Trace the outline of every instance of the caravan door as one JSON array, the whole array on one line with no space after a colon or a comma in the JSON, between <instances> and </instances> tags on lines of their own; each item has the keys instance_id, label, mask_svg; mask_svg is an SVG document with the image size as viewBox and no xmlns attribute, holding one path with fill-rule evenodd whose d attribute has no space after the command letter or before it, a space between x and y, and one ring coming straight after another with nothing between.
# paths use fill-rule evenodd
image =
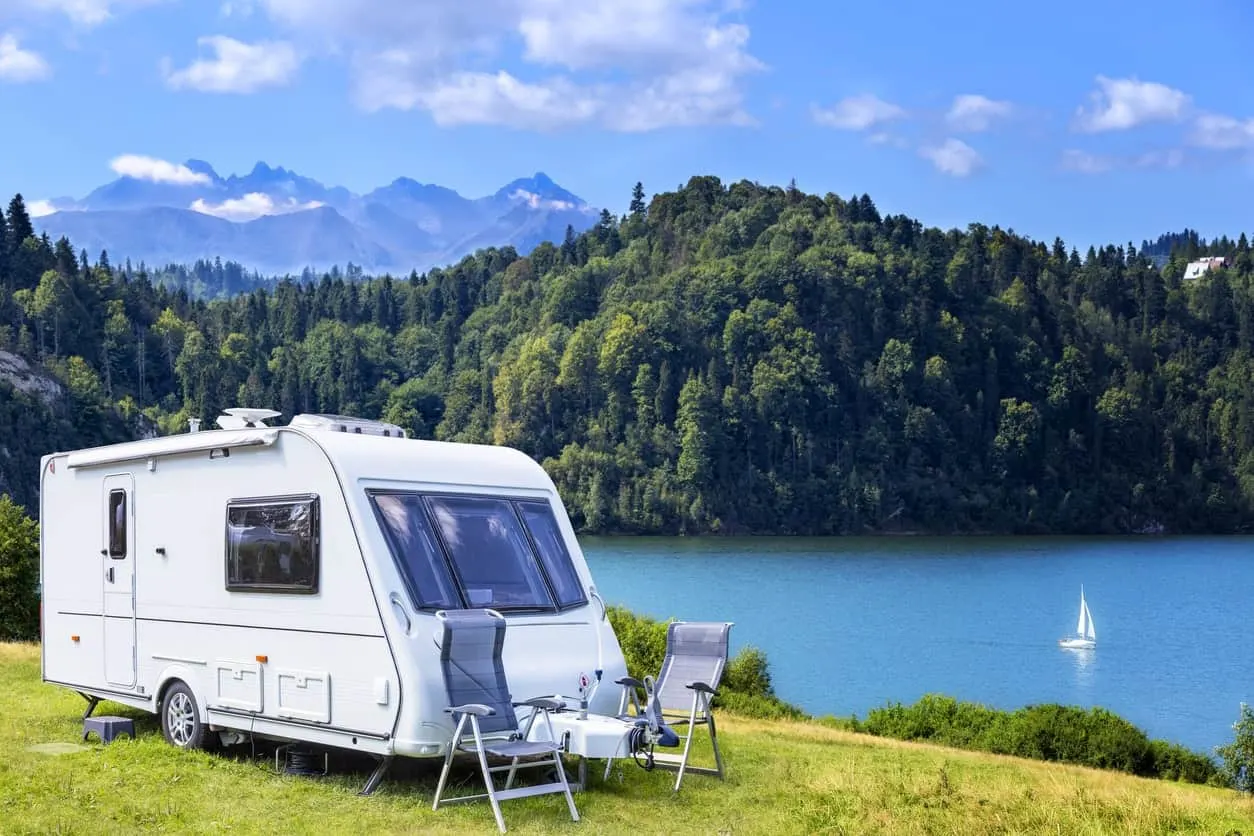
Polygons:
<instances>
[{"instance_id":1,"label":"caravan door","mask_svg":"<svg viewBox=\"0 0 1254 836\"><path fill-rule=\"evenodd\" d=\"M103 573L103 633L105 678L109 684L133 688L136 678L135 572L134 481L130 474L109 475L103 481L103 544L101 550Z\"/></svg>"}]
</instances>

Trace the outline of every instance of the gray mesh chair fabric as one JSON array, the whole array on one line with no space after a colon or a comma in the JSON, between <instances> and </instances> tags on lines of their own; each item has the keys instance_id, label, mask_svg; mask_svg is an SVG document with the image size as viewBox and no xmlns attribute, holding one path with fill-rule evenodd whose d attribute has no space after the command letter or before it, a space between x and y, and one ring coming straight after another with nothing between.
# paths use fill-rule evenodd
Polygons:
<instances>
[{"instance_id":1,"label":"gray mesh chair fabric","mask_svg":"<svg viewBox=\"0 0 1254 836\"><path fill-rule=\"evenodd\" d=\"M711 704L728 662L731 622L675 622L668 624L666 654L653 689L663 721L672 726L687 726L687 734L678 734L683 743L682 755L652 754L651 761L660 768L675 769L678 773L674 789L678 791L686 772L714 775L722 779L724 771ZM630 677L616 680L623 688L619 711L620 718L632 720L645 713L637 697L637 689L646 687L645 683ZM705 726L709 734L715 762L714 768L690 766L688 762L693 738L698 726ZM606 765L605 778L609 776L612 760ZM635 712L628 712L629 702Z\"/></svg>"},{"instance_id":2,"label":"gray mesh chair fabric","mask_svg":"<svg viewBox=\"0 0 1254 836\"><path fill-rule=\"evenodd\" d=\"M441 611L437 615L441 622L440 641L442 670L448 702L445 711L457 718L435 794L433 811L440 805L488 798L501 834L507 831L498 802L512 798L564 792L573 821L580 820L561 760L561 745L552 728L549 712L565 707L561 700L538 698L515 702L510 695L501 657L507 623L502 615L490 609ZM454 757L458 751L476 753L487 793L446 798L442 796ZM554 767L557 778L550 783L514 788L512 783L519 768ZM539 716L548 724L548 741L528 741L531 728ZM504 789L495 789L494 773L509 770ZM520 707L532 708L524 727L520 729L516 711ZM511 759L508 765L490 767L486 756Z\"/></svg>"}]
</instances>

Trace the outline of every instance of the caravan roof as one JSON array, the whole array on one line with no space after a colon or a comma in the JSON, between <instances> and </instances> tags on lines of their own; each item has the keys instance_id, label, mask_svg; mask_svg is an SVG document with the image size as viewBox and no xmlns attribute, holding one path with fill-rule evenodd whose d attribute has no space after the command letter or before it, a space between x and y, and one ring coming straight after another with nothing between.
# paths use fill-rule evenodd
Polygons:
<instances>
[{"instance_id":1,"label":"caravan roof","mask_svg":"<svg viewBox=\"0 0 1254 836\"><path fill-rule=\"evenodd\" d=\"M74 469L211 451L274 445L282 433L299 433L312 439L331 460L342 481L349 483L365 479L413 481L532 490L553 490L552 482L537 462L519 450L492 445L410 439L395 425L339 415L296 415L288 426L270 427L257 420L252 428L205 430L103 446L68 453L67 466Z\"/></svg>"}]
</instances>

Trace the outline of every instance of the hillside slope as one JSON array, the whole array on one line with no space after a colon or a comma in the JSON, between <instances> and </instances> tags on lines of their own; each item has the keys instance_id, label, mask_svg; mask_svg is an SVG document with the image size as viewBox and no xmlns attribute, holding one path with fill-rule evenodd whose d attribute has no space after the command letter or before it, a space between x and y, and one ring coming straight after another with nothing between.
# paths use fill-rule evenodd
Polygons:
<instances>
[{"instance_id":1,"label":"hillside slope","mask_svg":"<svg viewBox=\"0 0 1254 836\"><path fill-rule=\"evenodd\" d=\"M407 278L352 282L339 275L206 304L75 257L74 247L26 239L0 299L8 342L27 357L82 358L81 392L142 409L172 432L234 405L386 417L423 437L512 445L545 463L582 531L824 534L891 531L1032 533L1237 532L1254 531L1254 252L1236 243L1226 268L1185 283L1178 259L1159 269L1134 251L1112 246L1084 254L977 224L964 231L928 229L907 216L881 216L869 196L847 198L699 177L559 245L544 242L525 258L513 247L483 249L454 265Z\"/></svg>"},{"instance_id":2,"label":"hillside slope","mask_svg":"<svg viewBox=\"0 0 1254 836\"><path fill-rule=\"evenodd\" d=\"M572 824L560 797L550 796L506 802L502 807L511 833L649 833L702 834L852 833L867 834L937 833L992 834L1043 832L1101 834L1191 833L1217 834L1254 831L1254 802L1229 791L866 737L806 723L747 720L723 714L718 721L728 771L725 783L699 774L686 777L679 795L672 796L673 774L646 771L621 760L607 785L593 761L591 789L575 796L582 822ZM137 717L138 741L122 738L105 747L94 743L67 754L44 754L29 747L52 744L73 746L81 740L81 697L38 681L38 646L0 644L0 714L18 720L0 726L0 817L6 833L111 833L156 827L191 833L271 833L273 809L282 809L289 832L484 833L492 830L492 813L485 802L430 810L438 764L404 764L373 798L355 796L364 778L333 758L331 776L322 780L278 776L265 748L251 761L247 745L227 755L179 752L164 742L152 716L105 703L100 711ZM462 765L453 782L473 777Z\"/></svg>"}]
</instances>

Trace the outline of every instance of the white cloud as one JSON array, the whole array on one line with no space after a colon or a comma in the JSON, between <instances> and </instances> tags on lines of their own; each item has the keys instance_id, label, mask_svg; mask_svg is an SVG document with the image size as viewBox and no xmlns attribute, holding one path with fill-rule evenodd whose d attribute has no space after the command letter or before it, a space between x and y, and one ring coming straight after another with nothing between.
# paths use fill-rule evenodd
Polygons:
<instances>
[{"instance_id":1,"label":"white cloud","mask_svg":"<svg viewBox=\"0 0 1254 836\"><path fill-rule=\"evenodd\" d=\"M1232 150L1254 147L1254 118L1242 120L1230 116L1218 114L1202 114L1197 119L1189 138L1191 144L1216 150Z\"/></svg>"},{"instance_id":2,"label":"white cloud","mask_svg":"<svg viewBox=\"0 0 1254 836\"><path fill-rule=\"evenodd\" d=\"M1162 169L1177 168L1183 165L1187 159L1182 149L1159 149L1128 156L1101 155L1075 149L1067 149L1062 154L1059 161L1059 166L1062 170L1092 175L1104 173L1117 169Z\"/></svg>"},{"instance_id":3,"label":"white cloud","mask_svg":"<svg viewBox=\"0 0 1254 836\"><path fill-rule=\"evenodd\" d=\"M743 106L744 77L765 67L748 52L749 28L723 18L738 5L721 0L585 0L577 5L565 0L428 0L400 3L389 0L256 0L275 21L318 49L350 55L357 103L367 111L385 108L427 110L440 125L495 124L533 130L557 130L587 123L619 131L642 131L675 126L711 124L755 125ZM525 69L499 69L509 57L522 60Z\"/></svg>"},{"instance_id":4,"label":"white cloud","mask_svg":"<svg viewBox=\"0 0 1254 836\"><path fill-rule=\"evenodd\" d=\"M1165 149L1151 151L1140 154L1133 158L1132 163L1136 168L1177 168L1185 163L1185 155L1182 149Z\"/></svg>"},{"instance_id":5,"label":"white cloud","mask_svg":"<svg viewBox=\"0 0 1254 836\"><path fill-rule=\"evenodd\" d=\"M876 145L890 145L897 148L905 148L909 147L909 142L902 137L886 132L878 132L868 136L867 141Z\"/></svg>"},{"instance_id":6,"label":"white cloud","mask_svg":"<svg viewBox=\"0 0 1254 836\"><path fill-rule=\"evenodd\" d=\"M254 9L253 3L249 0L223 0L219 10L222 17L236 17L243 18L250 17Z\"/></svg>"},{"instance_id":7,"label":"white cloud","mask_svg":"<svg viewBox=\"0 0 1254 836\"><path fill-rule=\"evenodd\" d=\"M204 92L225 93L251 93L267 86L281 86L291 81L299 66L300 60L293 45L282 41L265 41L249 44L224 36L208 36L198 38L198 45L211 49L215 57L199 59L184 69L166 73L166 84L175 90L189 88Z\"/></svg>"},{"instance_id":8,"label":"white cloud","mask_svg":"<svg viewBox=\"0 0 1254 836\"><path fill-rule=\"evenodd\" d=\"M291 197L285 202L277 203L266 193L254 192L235 199L228 199L216 204L209 203L202 199L195 200L189 208L197 212L236 222L244 222L254 220L262 216L284 214L318 208L323 205L320 201L299 202Z\"/></svg>"},{"instance_id":9,"label":"white cloud","mask_svg":"<svg viewBox=\"0 0 1254 836\"><path fill-rule=\"evenodd\" d=\"M114 158L110 163L112 170L120 176L160 183L179 185L205 184L211 181L207 174L193 171L185 166L146 156L129 154Z\"/></svg>"},{"instance_id":10,"label":"white cloud","mask_svg":"<svg viewBox=\"0 0 1254 836\"><path fill-rule=\"evenodd\" d=\"M538 194L522 189L517 189L509 196L511 200L526 202L530 208L537 209L542 208L560 211L567 211L581 208L581 205L574 202L554 199L547 199Z\"/></svg>"},{"instance_id":11,"label":"white cloud","mask_svg":"<svg viewBox=\"0 0 1254 836\"><path fill-rule=\"evenodd\" d=\"M972 174L982 165L983 161L977 151L963 141L950 137L938 146L925 146L920 149L920 154L931 161L939 172L956 177L966 177Z\"/></svg>"},{"instance_id":12,"label":"white cloud","mask_svg":"<svg viewBox=\"0 0 1254 836\"><path fill-rule=\"evenodd\" d=\"M45 217L58 211L51 201L40 199L31 201L26 204L28 215L33 218Z\"/></svg>"},{"instance_id":13,"label":"white cloud","mask_svg":"<svg viewBox=\"0 0 1254 836\"><path fill-rule=\"evenodd\" d=\"M952 129L961 131L980 132L988 130L994 121L1007 117L1014 111L1009 101L995 100L976 94L963 94L956 96L945 118Z\"/></svg>"},{"instance_id":14,"label":"white cloud","mask_svg":"<svg viewBox=\"0 0 1254 836\"><path fill-rule=\"evenodd\" d=\"M38 53L22 48L16 36L11 33L0 35L0 81L19 83L45 79L51 74L51 67Z\"/></svg>"},{"instance_id":15,"label":"white cloud","mask_svg":"<svg viewBox=\"0 0 1254 836\"><path fill-rule=\"evenodd\" d=\"M1076 112L1074 127L1079 131L1092 132L1125 130L1152 122L1177 122L1185 117L1191 105L1191 97L1181 91L1156 82L1143 82L1134 78L1114 79L1099 75L1096 79L1099 89L1090 94L1091 108L1079 107Z\"/></svg>"},{"instance_id":16,"label":"white cloud","mask_svg":"<svg viewBox=\"0 0 1254 836\"><path fill-rule=\"evenodd\" d=\"M16 11L28 10L40 12L62 13L74 23L82 26L89 27L101 24L113 17L114 11L130 6L135 7L163 2L163 0L0 0L6 11Z\"/></svg>"},{"instance_id":17,"label":"white cloud","mask_svg":"<svg viewBox=\"0 0 1254 836\"><path fill-rule=\"evenodd\" d=\"M1064 170L1087 174L1096 174L1108 171L1114 167L1114 160L1108 157L1096 155L1088 152L1075 149L1068 149L1063 151L1059 165Z\"/></svg>"},{"instance_id":18,"label":"white cloud","mask_svg":"<svg viewBox=\"0 0 1254 836\"><path fill-rule=\"evenodd\" d=\"M817 124L842 130L861 131L891 121L903 118L907 115L903 108L880 99L872 94L862 94L843 99L830 108L811 106L811 116Z\"/></svg>"}]
</instances>

